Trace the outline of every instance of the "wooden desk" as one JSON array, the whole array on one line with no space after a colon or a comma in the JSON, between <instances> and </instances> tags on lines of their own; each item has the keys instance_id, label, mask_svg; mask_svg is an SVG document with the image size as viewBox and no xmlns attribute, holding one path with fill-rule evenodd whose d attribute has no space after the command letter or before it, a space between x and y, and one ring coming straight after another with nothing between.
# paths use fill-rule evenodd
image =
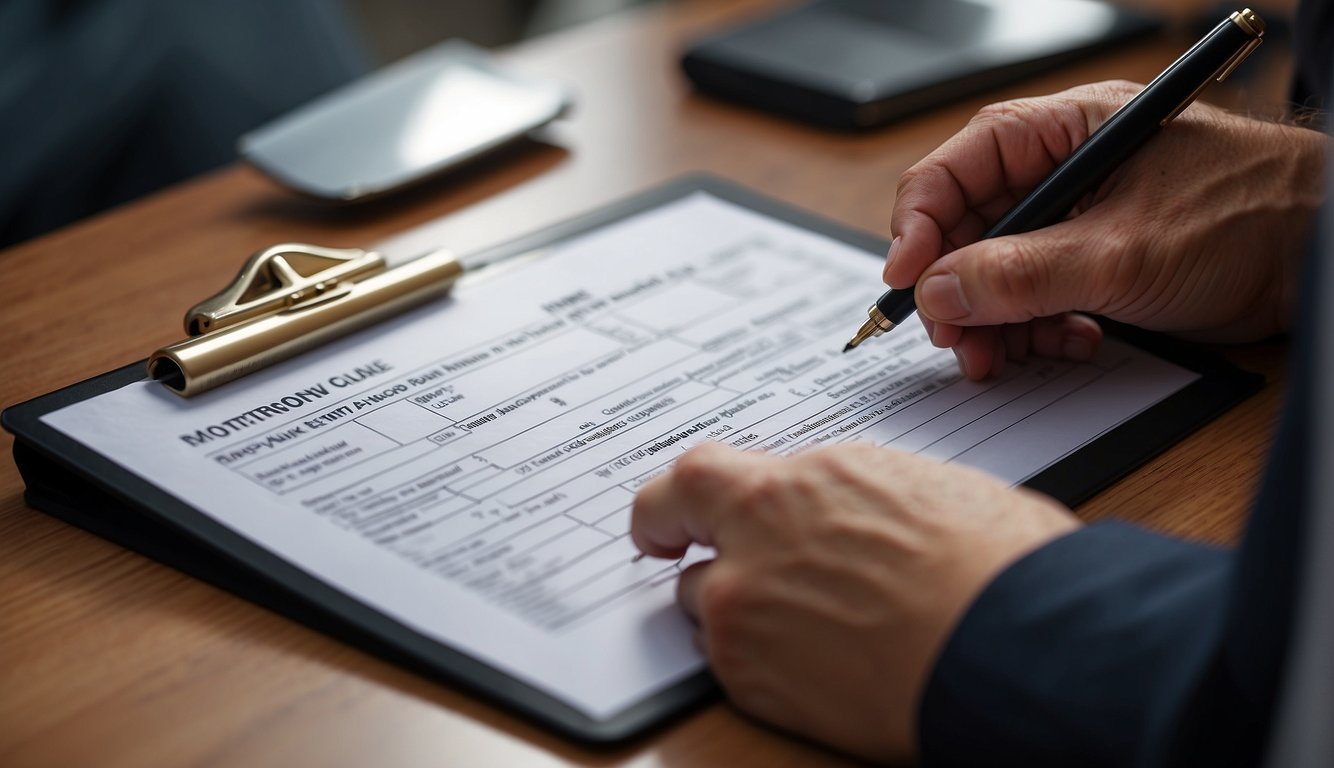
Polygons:
<instances>
[{"instance_id":1,"label":"wooden desk","mask_svg":"<svg viewBox=\"0 0 1334 768\"><path fill-rule=\"evenodd\" d=\"M674 62L685 38L765 6L751 0L699 1L651 7L521 46L507 55L520 68L565 79L579 89L578 109L547 139L402 198L365 209L330 210L296 199L243 167L232 167L0 254L0 342L3 346L0 405L6 406L126 363L177 337L182 309L229 279L246 254L282 239L362 246L435 217L448 216L447 240L461 251L509 238L689 170L706 169L883 236L900 172L953 132L983 103L1116 76L1146 81L1184 48L1186 37L1168 35L863 136L828 133L690 94ZM433 683L28 509L13 462L0 458L0 764L7 765L577 765L764 766L841 764L842 758L752 725L721 703L712 704L628 745L607 751L584 749L444 685ZM1217 542L1234 539L1258 477L1280 398L1282 348L1270 346L1231 351L1235 360L1272 377L1266 389L1081 508L1087 519L1114 515ZM1274 74L1234 100L1275 93L1283 65Z\"/></svg>"}]
</instances>

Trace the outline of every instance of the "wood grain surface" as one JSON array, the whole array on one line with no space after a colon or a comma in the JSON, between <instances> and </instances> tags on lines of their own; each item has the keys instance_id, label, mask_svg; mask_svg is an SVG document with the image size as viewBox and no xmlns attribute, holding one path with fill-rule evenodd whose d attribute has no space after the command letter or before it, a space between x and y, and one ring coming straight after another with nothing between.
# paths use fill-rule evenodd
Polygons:
<instances>
[{"instance_id":1,"label":"wood grain surface","mask_svg":"<svg viewBox=\"0 0 1334 768\"><path fill-rule=\"evenodd\" d=\"M1189 44L1191 31L1178 24L1162 35L879 130L857 134L827 132L693 94L677 69L677 56L688 39L773 5L749 0L700 0L648 6L502 52L514 67L567 81L579 95L572 117L522 146L403 196L360 208L332 209L297 198L243 166L229 167L0 254L0 406L7 406L135 360L179 336L182 310L229 279L249 253L288 240L362 246L442 216L447 243L464 252L513 237L689 171L706 170L885 237L898 176L990 101L1042 93L1097 79L1148 80ZM758 766L840 765L845 759L744 720L723 702L712 703L620 748L588 750L441 683L431 682L29 509L4 434L0 462L0 766L307 765L335 766L512 765ZM1270 377L1264 390L1080 508L1084 519L1117 517L1220 544L1235 541L1260 475L1282 394L1284 345L1277 343L1224 351L1237 362ZM1255 113L1281 110L1286 61L1282 45L1270 45L1247 79L1209 97ZM1185 20L1204 3L1149 3Z\"/></svg>"}]
</instances>

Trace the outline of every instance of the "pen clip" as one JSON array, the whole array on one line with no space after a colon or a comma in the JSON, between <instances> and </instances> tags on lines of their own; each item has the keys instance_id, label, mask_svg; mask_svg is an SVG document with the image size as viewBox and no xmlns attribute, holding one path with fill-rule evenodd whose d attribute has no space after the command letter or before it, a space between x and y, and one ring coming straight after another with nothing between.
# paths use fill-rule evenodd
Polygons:
<instances>
[{"instance_id":1,"label":"pen clip","mask_svg":"<svg viewBox=\"0 0 1334 768\"><path fill-rule=\"evenodd\" d=\"M1251 38L1247 43L1224 62L1210 77L1206 79L1195 89L1167 116L1160 122L1160 126L1164 127L1183 112L1210 84L1216 82L1221 83L1262 43L1265 28L1264 23L1260 17L1248 8L1240 12L1233 13L1229 19L1233 23L1249 34Z\"/></svg>"},{"instance_id":2,"label":"pen clip","mask_svg":"<svg viewBox=\"0 0 1334 768\"><path fill-rule=\"evenodd\" d=\"M295 243L284 243L267 248L252 255L243 266L235 279L221 292L200 302L188 310L184 319L186 334L196 336L259 316L322 302L349 290L352 282L385 269L384 259L378 253L356 249L341 249Z\"/></svg>"},{"instance_id":3,"label":"pen clip","mask_svg":"<svg viewBox=\"0 0 1334 768\"><path fill-rule=\"evenodd\" d=\"M1228 60L1211 79L1214 82L1222 83L1262 42L1262 37L1255 37L1248 42L1246 46L1241 49Z\"/></svg>"}]
</instances>

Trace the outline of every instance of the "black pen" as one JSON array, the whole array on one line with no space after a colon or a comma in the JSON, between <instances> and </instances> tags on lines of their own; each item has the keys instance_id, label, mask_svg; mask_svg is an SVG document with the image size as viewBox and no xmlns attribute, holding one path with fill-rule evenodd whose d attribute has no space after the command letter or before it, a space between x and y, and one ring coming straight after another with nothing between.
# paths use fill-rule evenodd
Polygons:
<instances>
[{"instance_id":1,"label":"black pen","mask_svg":"<svg viewBox=\"0 0 1334 768\"><path fill-rule=\"evenodd\" d=\"M1224 20L1111 116L1061 164L1053 172L983 235L985 239L1035 230L1058 222L1073 208L1077 201L1183 110L1213 81L1221 82L1261 43L1265 24L1251 9L1245 9ZM868 318L844 349L845 353L868 339L893 329L916 310L913 288L887 291L868 310Z\"/></svg>"}]
</instances>

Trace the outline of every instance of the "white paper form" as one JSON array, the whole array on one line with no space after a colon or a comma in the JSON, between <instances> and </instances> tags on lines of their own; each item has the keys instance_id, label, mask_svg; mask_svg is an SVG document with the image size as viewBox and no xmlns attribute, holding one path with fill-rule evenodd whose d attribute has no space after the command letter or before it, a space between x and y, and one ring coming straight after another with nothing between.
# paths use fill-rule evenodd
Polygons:
<instances>
[{"instance_id":1,"label":"white paper form","mask_svg":"<svg viewBox=\"0 0 1334 768\"><path fill-rule=\"evenodd\" d=\"M880 260L850 246L700 192L560 244L527 266L457 288L454 297L187 401L146 380L47 415L45 421L340 590L428 636L496 666L601 720L702 668L687 622L672 603L678 563L634 558L627 525L634 492L689 447L706 439L783 454L855 438L981 467L1018 484L1197 378L1196 374L1112 340L1091 364L1033 360L982 384L960 379L951 352L933 348L915 322L842 355L845 341L879 291Z\"/></svg>"}]
</instances>

